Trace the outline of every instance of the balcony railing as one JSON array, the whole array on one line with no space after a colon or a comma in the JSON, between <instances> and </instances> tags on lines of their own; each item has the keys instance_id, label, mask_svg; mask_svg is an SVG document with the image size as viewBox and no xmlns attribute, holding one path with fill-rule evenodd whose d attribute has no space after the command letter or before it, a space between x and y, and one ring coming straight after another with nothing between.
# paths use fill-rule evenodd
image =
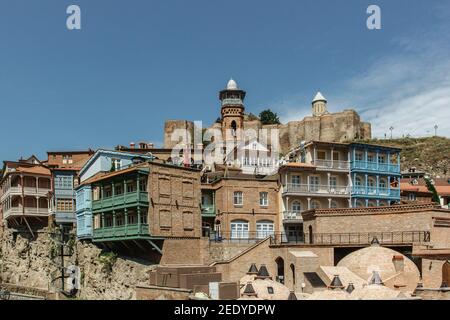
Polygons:
<instances>
[{"instance_id":1,"label":"balcony railing","mask_svg":"<svg viewBox=\"0 0 450 320\"><path fill-rule=\"evenodd\" d=\"M136 192L124 193L119 195L115 195L110 197L106 197L96 200L92 201L92 209L95 210L108 209L108 208L125 206L129 205L133 205L141 202L145 204L148 203L148 194L145 190L140 192Z\"/></svg>"},{"instance_id":2,"label":"balcony railing","mask_svg":"<svg viewBox=\"0 0 450 320\"><path fill-rule=\"evenodd\" d=\"M277 245L284 244L298 244L321 245L370 245L375 237L381 245L396 244L417 244L430 242L430 231L398 231L396 232L381 232L359 233L319 233L310 235L309 233L301 234L296 234L276 233L271 239L271 244Z\"/></svg>"},{"instance_id":3,"label":"balcony railing","mask_svg":"<svg viewBox=\"0 0 450 320\"><path fill-rule=\"evenodd\" d=\"M98 228L93 230L93 240L125 240L128 238L133 238L146 237L150 236L149 229L149 224L133 224L131 225L124 225L113 227Z\"/></svg>"},{"instance_id":4,"label":"balcony railing","mask_svg":"<svg viewBox=\"0 0 450 320\"><path fill-rule=\"evenodd\" d=\"M12 207L4 211L4 218L6 218L10 216L11 215L48 215L49 213L49 209L47 208L39 208L39 209L35 207L25 207L23 210L23 207Z\"/></svg>"},{"instance_id":5,"label":"balcony railing","mask_svg":"<svg viewBox=\"0 0 450 320\"><path fill-rule=\"evenodd\" d=\"M50 188L46 188L30 187L24 187L24 193L25 195L38 196L46 196L51 190Z\"/></svg>"},{"instance_id":6,"label":"balcony railing","mask_svg":"<svg viewBox=\"0 0 450 320\"><path fill-rule=\"evenodd\" d=\"M320 168L332 169L337 170L349 170L350 166L350 164L348 161L328 160L322 160L318 159L314 161L313 160L313 164Z\"/></svg>"},{"instance_id":7,"label":"balcony railing","mask_svg":"<svg viewBox=\"0 0 450 320\"><path fill-rule=\"evenodd\" d=\"M400 167L398 164L386 163L375 162L365 161L360 161L359 160L351 162L351 169L363 169L369 171L374 171L392 173L400 173Z\"/></svg>"},{"instance_id":8,"label":"balcony railing","mask_svg":"<svg viewBox=\"0 0 450 320\"><path fill-rule=\"evenodd\" d=\"M283 214L283 220L298 220L300 223L302 220L302 218L301 211L284 211Z\"/></svg>"},{"instance_id":9,"label":"balcony railing","mask_svg":"<svg viewBox=\"0 0 450 320\"><path fill-rule=\"evenodd\" d=\"M379 188L368 186L367 188L362 186L354 186L352 189L352 195L356 195L375 196L380 197L399 198L400 196L400 189L392 188Z\"/></svg>"},{"instance_id":10,"label":"balcony railing","mask_svg":"<svg viewBox=\"0 0 450 320\"><path fill-rule=\"evenodd\" d=\"M202 205L201 209L202 213L202 216L208 216L215 217L216 212L215 205L211 204L207 204L209 205Z\"/></svg>"},{"instance_id":11,"label":"balcony railing","mask_svg":"<svg viewBox=\"0 0 450 320\"><path fill-rule=\"evenodd\" d=\"M330 195L350 195L350 186L338 186L322 185L308 184L310 185L304 184L286 184L283 189L283 193L288 193L311 194L316 194L321 195L319 194Z\"/></svg>"}]
</instances>

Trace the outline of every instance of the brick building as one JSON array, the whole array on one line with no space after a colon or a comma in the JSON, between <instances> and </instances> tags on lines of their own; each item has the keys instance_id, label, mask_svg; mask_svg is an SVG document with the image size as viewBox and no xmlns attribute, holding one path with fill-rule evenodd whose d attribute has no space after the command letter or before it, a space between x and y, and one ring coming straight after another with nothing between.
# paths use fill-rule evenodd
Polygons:
<instances>
[{"instance_id":1,"label":"brick building","mask_svg":"<svg viewBox=\"0 0 450 320\"><path fill-rule=\"evenodd\" d=\"M231 168L223 168L223 171L212 172L205 175L202 185L202 189L203 227L210 230L217 238L232 239L261 239L280 231L279 213L278 184L277 176L259 176L244 174L239 170L234 170Z\"/></svg>"}]
</instances>

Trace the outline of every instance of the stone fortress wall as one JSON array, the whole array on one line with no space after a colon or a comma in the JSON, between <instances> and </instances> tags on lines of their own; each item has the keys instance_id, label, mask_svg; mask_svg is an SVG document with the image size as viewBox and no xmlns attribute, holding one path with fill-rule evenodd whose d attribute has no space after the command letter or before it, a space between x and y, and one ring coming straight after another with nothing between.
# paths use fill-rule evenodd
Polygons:
<instances>
[{"instance_id":1,"label":"stone fortress wall","mask_svg":"<svg viewBox=\"0 0 450 320\"><path fill-rule=\"evenodd\" d=\"M298 147L302 141L347 142L357 139L371 139L371 123L361 121L359 114L354 109L346 109L340 112L334 113L329 113L326 108L326 99L318 92L312 103L312 115L300 120L278 125L263 125L260 120L249 119L247 115L241 114L243 130L253 129L257 134L261 142L271 146L272 144L270 131L274 129L278 130L279 136L279 150L283 155L292 149ZM193 138L194 126L194 122L185 120L169 120L165 122L164 137L164 148L171 149L177 145L178 140L174 141L172 135L177 129L187 130ZM209 129L225 129L226 122L221 123L214 123ZM267 142L260 134L263 129L267 129Z\"/></svg>"}]
</instances>

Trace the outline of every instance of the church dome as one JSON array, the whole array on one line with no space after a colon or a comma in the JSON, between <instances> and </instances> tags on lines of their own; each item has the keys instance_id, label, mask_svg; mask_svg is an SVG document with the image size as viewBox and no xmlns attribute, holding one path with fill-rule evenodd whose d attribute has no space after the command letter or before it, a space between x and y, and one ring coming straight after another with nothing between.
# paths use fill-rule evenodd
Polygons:
<instances>
[{"instance_id":1,"label":"church dome","mask_svg":"<svg viewBox=\"0 0 450 320\"><path fill-rule=\"evenodd\" d=\"M232 79L230 79L227 85L227 90L238 90L238 87L236 81Z\"/></svg>"},{"instance_id":2,"label":"church dome","mask_svg":"<svg viewBox=\"0 0 450 320\"><path fill-rule=\"evenodd\" d=\"M419 270L412 260L397 251L377 245L372 246L358 250L347 255L338 263L337 267L345 267L366 281L370 281L374 271L378 272L386 286L391 287L400 287L405 288L407 292L414 290L420 278Z\"/></svg>"}]
</instances>

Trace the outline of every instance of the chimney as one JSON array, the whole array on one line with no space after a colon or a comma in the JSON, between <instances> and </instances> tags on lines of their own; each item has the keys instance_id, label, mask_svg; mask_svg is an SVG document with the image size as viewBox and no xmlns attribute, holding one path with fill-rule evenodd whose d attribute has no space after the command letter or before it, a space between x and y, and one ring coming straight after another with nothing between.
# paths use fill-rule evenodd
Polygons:
<instances>
[{"instance_id":1,"label":"chimney","mask_svg":"<svg viewBox=\"0 0 450 320\"><path fill-rule=\"evenodd\" d=\"M130 148L133 149L135 148L135 143L134 142L130 142Z\"/></svg>"}]
</instances>

